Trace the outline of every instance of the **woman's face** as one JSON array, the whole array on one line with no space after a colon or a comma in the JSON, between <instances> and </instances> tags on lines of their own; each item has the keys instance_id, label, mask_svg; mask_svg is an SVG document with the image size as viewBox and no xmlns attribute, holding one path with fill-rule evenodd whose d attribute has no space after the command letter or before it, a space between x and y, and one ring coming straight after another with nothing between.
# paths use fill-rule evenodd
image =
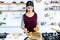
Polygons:
<instances>
[{"instance_id":1,"label":"woman's face","mask_svg":"<svg viewBox=\"0 0 60 40\"><path fill-rule=\"evenodd\" d=\"M27 6L27 10L30 11L34 10L33 9L33 6Z\"/></svg>"}]
</instances>

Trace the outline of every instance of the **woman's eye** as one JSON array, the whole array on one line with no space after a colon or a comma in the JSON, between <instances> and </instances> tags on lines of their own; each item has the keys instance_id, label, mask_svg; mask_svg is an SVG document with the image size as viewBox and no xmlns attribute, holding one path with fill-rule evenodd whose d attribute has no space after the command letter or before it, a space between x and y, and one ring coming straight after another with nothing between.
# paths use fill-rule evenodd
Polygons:
<instances>
[{"instance_id":1,"label":"woman's eye","mask_svg":"<svg viewBox=\"0 0 60 40\"><path fill-rule=\"evenodd\" d=\"M29 9L31 8L26 8Z\"/></svg>"},{"instance_id":2,"label":"woman's eye","mask_svg":"<svg viewBox=\"0 0 60 40\"><path fill-rule=\"evenodd\" d=\"M33 9L33 7L27 7L27 9Z\"/></svg>"},{"instance_id":3,"label":"woman's eye","mask_svg":"<svg viewBox=\"0 0 60 40\"><path fill-rule=\"evenodd\" d=\"M30 9L29 7L28 9Z\"/></svg>"}]
</instances>

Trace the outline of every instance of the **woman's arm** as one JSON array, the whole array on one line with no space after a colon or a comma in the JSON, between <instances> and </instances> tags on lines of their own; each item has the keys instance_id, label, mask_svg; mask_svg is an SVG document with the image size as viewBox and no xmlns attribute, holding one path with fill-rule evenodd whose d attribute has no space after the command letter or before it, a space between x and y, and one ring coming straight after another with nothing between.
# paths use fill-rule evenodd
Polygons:
<instances>
[{"instance_id":1,"label":"woman's arm","mask_svg":"<svg viewBox=\"0 0 60 40\"><path fill-rule=\"evenodd\" d=\"M38 24L35 26L39 28L39 24Z\"/></svg>"},{"instance_id":2,"label":"woman's arm","mask_svg":"<svg viewBox=\"0 0 60 40\"><path fill-rule=\"evenodd\" d=\"M21 26L21 29L25 30L23 31L27 33L29 31L23 26Z\"/></svg>"},{"instance_id":3,"label":"woman's arm","mask_svg":"<svg viewBox=\"0 0 60 40\"><path fill-rule=\"evenodd\" d=\"M24 19L23 21L23 17L22 15L21 25L21 29L25 31L23 32L28 32L26 28L25 29Z\"/></svg>"},{"instance_id":4,"label":"woman's arm","mask_svg":"<svg viewBox=\"0 0 60 40\"><path fill-rule=\"evenodd\" d=\"M41 25L38 17L37 15L37 17L37 24L36 26L39 30Z\"/></svg>"}]
</instances>

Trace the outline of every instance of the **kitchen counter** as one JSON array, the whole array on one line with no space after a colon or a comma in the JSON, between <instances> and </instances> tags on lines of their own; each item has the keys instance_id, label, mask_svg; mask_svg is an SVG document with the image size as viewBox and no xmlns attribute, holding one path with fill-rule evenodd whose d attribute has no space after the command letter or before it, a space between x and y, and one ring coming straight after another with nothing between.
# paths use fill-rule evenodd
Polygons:
<instances>
[{"instance_id":1,"label":"kitchen counter","mask_svg":"<svg viewBox=\"0 0 60 40\"><path fill-rule=\"evenodd\" d=\"M26 34L14 33L15 34L11 34L7 35L8 36L4 39L7 40L23 40L28 36Z\"/></svg>"}]
</instances>

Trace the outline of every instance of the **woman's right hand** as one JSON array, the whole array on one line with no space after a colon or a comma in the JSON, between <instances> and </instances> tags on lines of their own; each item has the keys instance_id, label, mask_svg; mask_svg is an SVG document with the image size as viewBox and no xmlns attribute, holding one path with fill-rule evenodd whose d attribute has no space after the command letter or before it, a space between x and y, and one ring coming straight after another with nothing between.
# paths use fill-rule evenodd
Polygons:
<instances>
[{"instance_id":1,"label":"woman's right hand","mask_svg":"<svg viewBox=\"0 0 60 40\"><path fill-rule=\"evenodd\" d=\"M24 32L28 33L28 31L29 30L25 29Z\"/></svg>"},{"instance_id":2,"label":"woman's right hand","mask_svg":"<svg viewBox=\"0 0 60 40\"><path fill-rule=\"evenodd\" d=\"M28 31L24 26L20 27L24 30L24 32L28 33Z\"/></svg>"}]
</instances>

